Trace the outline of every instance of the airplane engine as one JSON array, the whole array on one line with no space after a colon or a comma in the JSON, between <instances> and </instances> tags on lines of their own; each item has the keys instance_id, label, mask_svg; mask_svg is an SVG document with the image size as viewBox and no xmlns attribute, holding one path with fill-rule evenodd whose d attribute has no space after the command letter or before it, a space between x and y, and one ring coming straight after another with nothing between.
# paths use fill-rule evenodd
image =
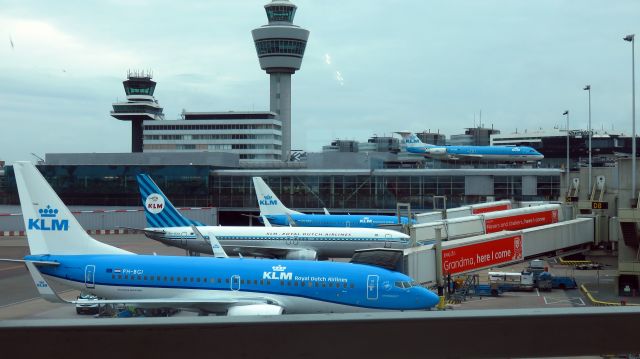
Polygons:
<instances>
[{"instance_id":1,"label":"airplane engine","mask_svg":"<svg viewBox=\"0 0 640 359\"><path fill-rule=\"evenodd\" d=\"M307 249L302 249L300 250L291 251L286 255L285 259L292 260L317 260L317 252L313 250Z\"/></svg>"},{"instance_id":2,"label":"airplane engine","mask_svg":"<svg viewBox=\"0 0 640 359\"><path fill-rule=\"evenodd\" d=\"M441 147L439 148L431 148L427 149L427 153L434 155L440 155L448 153L446 148L441 148Z\"/></svg>"},{"instance_id":3,"label":"airplane engine","mask_svg":"<svg viewBox=\"0 0 640 359\"><path fill-rule=\"evenodd\" d=\"M237 316L260 315L279 315L283 313L283 308L279 306L275 305L267 304L253 304L249 305L244 305L234 306L230 308L227 313L228 316Z\"/></svg>"}]
</instances>

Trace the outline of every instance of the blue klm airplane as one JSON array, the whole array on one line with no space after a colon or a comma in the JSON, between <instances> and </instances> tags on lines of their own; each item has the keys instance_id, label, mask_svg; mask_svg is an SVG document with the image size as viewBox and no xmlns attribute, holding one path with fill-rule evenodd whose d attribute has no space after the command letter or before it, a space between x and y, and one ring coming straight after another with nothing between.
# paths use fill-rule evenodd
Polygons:
<instances>
[{"instance_id":1,"label":"blue klm airplane","mask_svg":"<svg viewBox=\"0 0 640 359\"><path fill-rule=\"evenodd\" d=\"M41 296L52 302L65 302L51 288L43 275L72 287L106 299L96 300L97 304L126 304L141 307L174 307L206 313L225 313L229 315L276 315L284 313L307 313L350 312L380 310L419 310L433 307L439 300L430 290L414 285L409 276L376 266L347 263L276 260L136 255L93 239L86 233L37 169L30 162L16 162L14 169L31 254L22 260L2 259L8 261L25 263ZM219 244L211 244L215 248L220 249ZM199 234L194 224L191 228Z\"/></svg>"},{"instance_id":2,"label":"blue klm airplane","mask_svg":"<svg viewBox=\"0 0 640 359\"><path fill-rule=\"evenodd\" d=\"M259 219L263 222L265 217L270 224L282 226L317 227L343 227L366 228L377 228L381 226L398 224L398 217L386 215L341 215L331 214L324 208L325 214L306 214L292 210L283 205L279 199L268 186L261 177L253 177L253 182L260 210L260 215ZM401 217L400 221L403 225L408 223L407 217Z\"/></svg>"},{"instance_id":3,"label":"blue klm airplane","mask_svg":"<svg viewBox=\"0 0 640 359\"><path fill-rule=\"evenodd\" d=\"M402 132L395 132L401 135L406 145L407 152L418 154L428 157L441 160L480 160L506 162L532 162L541 160L545 157L541 153L530 147L524 146L455 146L447 145L441 146L425 144L412 132L404 131Z\"/></svg>"}]
</instances>

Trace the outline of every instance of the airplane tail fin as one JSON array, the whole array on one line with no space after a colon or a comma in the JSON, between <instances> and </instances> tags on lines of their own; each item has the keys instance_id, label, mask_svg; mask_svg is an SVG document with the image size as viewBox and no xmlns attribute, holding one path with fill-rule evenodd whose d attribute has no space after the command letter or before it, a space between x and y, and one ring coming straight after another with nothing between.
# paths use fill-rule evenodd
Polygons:
<instances>
[{"instance_id":1,"label":"airplane tail fin","mask_svg":"<svg viewBox=\"0 0 640 359\"><path fill-rule=\"evenodd\" d=\"M403 139L405 143L407 148L418 147L428 147L433 145L426 144L421 141L413 132L407 131L400 131L395 133L400 134Z\"/></svg>"},{"instance_id":2,"label":"airplane tail fin","mask_svg":"<svg viewBox=\"0 0 640 359\"><path fill-rule=\"evenodd\" d=\"M31 162L15 162L14 169L16 180L30 252L32 255L47 254L131 254L130 252L102 243L89 236L42 175Z\"/></svg>"},{"instance_id":3,"label":"airplane tail fin","mask_svg":"<svg viewBox=\"0 0 640 359\"><path fill-rule=\"evenodd\" d=\"M300 212L294 211L289 209L285 206L281 202L264 181L261 177L253 177L254 186L260 209L260 215L264 215L301 214Z\"/></svg>"},{"instance_id":4,"label":"airplane tail fin","mask_svg":"<svg viewBox=\"0 0 640 359\"><path fill-rule=\"evenodd\" d=\"M202 223L186 218L174 207L170 201L152 179L147 174L139 174L137 177L143 207L144 207L147 223L151 228L168 227L189 227L194 225L199 226L205 226Z\"/></svg>"}]
</instances>

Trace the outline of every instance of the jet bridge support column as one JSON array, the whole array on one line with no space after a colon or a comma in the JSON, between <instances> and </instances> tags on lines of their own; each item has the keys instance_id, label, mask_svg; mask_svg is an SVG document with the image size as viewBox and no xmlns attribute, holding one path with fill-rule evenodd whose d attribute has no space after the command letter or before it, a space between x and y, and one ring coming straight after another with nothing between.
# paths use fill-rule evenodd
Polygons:
<instances>
[{"instance_id":1,"label":"jet bridge support column","mask_svg":"<svg viewBox=\"0 0 640 359\"><path fill-rule=\"evenodd\" d=\"M435 228L435 251L436 279L438 291L438 295L440 299L440 301L438 305L438 309L443 310L445 302L444 293L444 282L442 270L442 238L441 234L442 228L438 227L439 228Z\"/></svg>"}]
</instances>

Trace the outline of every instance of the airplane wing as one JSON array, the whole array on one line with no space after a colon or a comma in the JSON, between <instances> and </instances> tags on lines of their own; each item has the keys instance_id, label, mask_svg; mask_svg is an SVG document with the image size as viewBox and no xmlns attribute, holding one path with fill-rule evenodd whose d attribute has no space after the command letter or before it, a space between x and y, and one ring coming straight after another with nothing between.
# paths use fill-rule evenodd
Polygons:
<instances>
[{"instance_id":1,"label":"airplane wing","mask_svg":"<svg viewBox=\"0 0 640 359\"><path fill-rule=\"evenodd\" d=\"M213 253L215 258L228 258L228 257L222 246L220 244L218 240L213 233L209 234L208 238L204 237L200 231L199 231L195 225L192 225L191 227L197 239L204 241L209 243L212 249L212 253Z\"/></svg>"},{"instance_id":2,"label":"airplane wing","mask_svg":"<svg viewBox=\"0 0 640 359\"><path fill-rule=\"evenodd\" d=\"M282 258L286 256L289 252L297 250L296 249L286 248L270 247L248 246L224 246L226 251L235 254L239 254L243 256L250 256L270 258Z\"/></svg>"},{"instance_id":3,"label":"airplane wing","mask_svg":"<svg viewBox=\"0 0 640 359\"><path fill-rule=\"evenodd\" d=\"M117 228L125 229L145 234L152 234L150 235L159 234L166 234L165 230L155 229L133 228L134 227L119 227Z\"/></svg>"},{"instance_id":4,"label":"airplane wing","mask_svg":"<svg viewBox=\"0 0 640 359\"><path fill-rule=\"evenodd\" d=\"M474 159L479 159L483 157L482 155L472 154L455 154L455 157L461 158Z\"/></svg>"},{"instance_id":5,"label":"airplane wing","mask_svg":"<svg viewBox=\"0 0 640 359\"><path fill-rule=\"evenodd\" d=\"M330 214L326 207L323 207L324 213L326 215L330 215Z\"/></svg>"}]
</instances>

